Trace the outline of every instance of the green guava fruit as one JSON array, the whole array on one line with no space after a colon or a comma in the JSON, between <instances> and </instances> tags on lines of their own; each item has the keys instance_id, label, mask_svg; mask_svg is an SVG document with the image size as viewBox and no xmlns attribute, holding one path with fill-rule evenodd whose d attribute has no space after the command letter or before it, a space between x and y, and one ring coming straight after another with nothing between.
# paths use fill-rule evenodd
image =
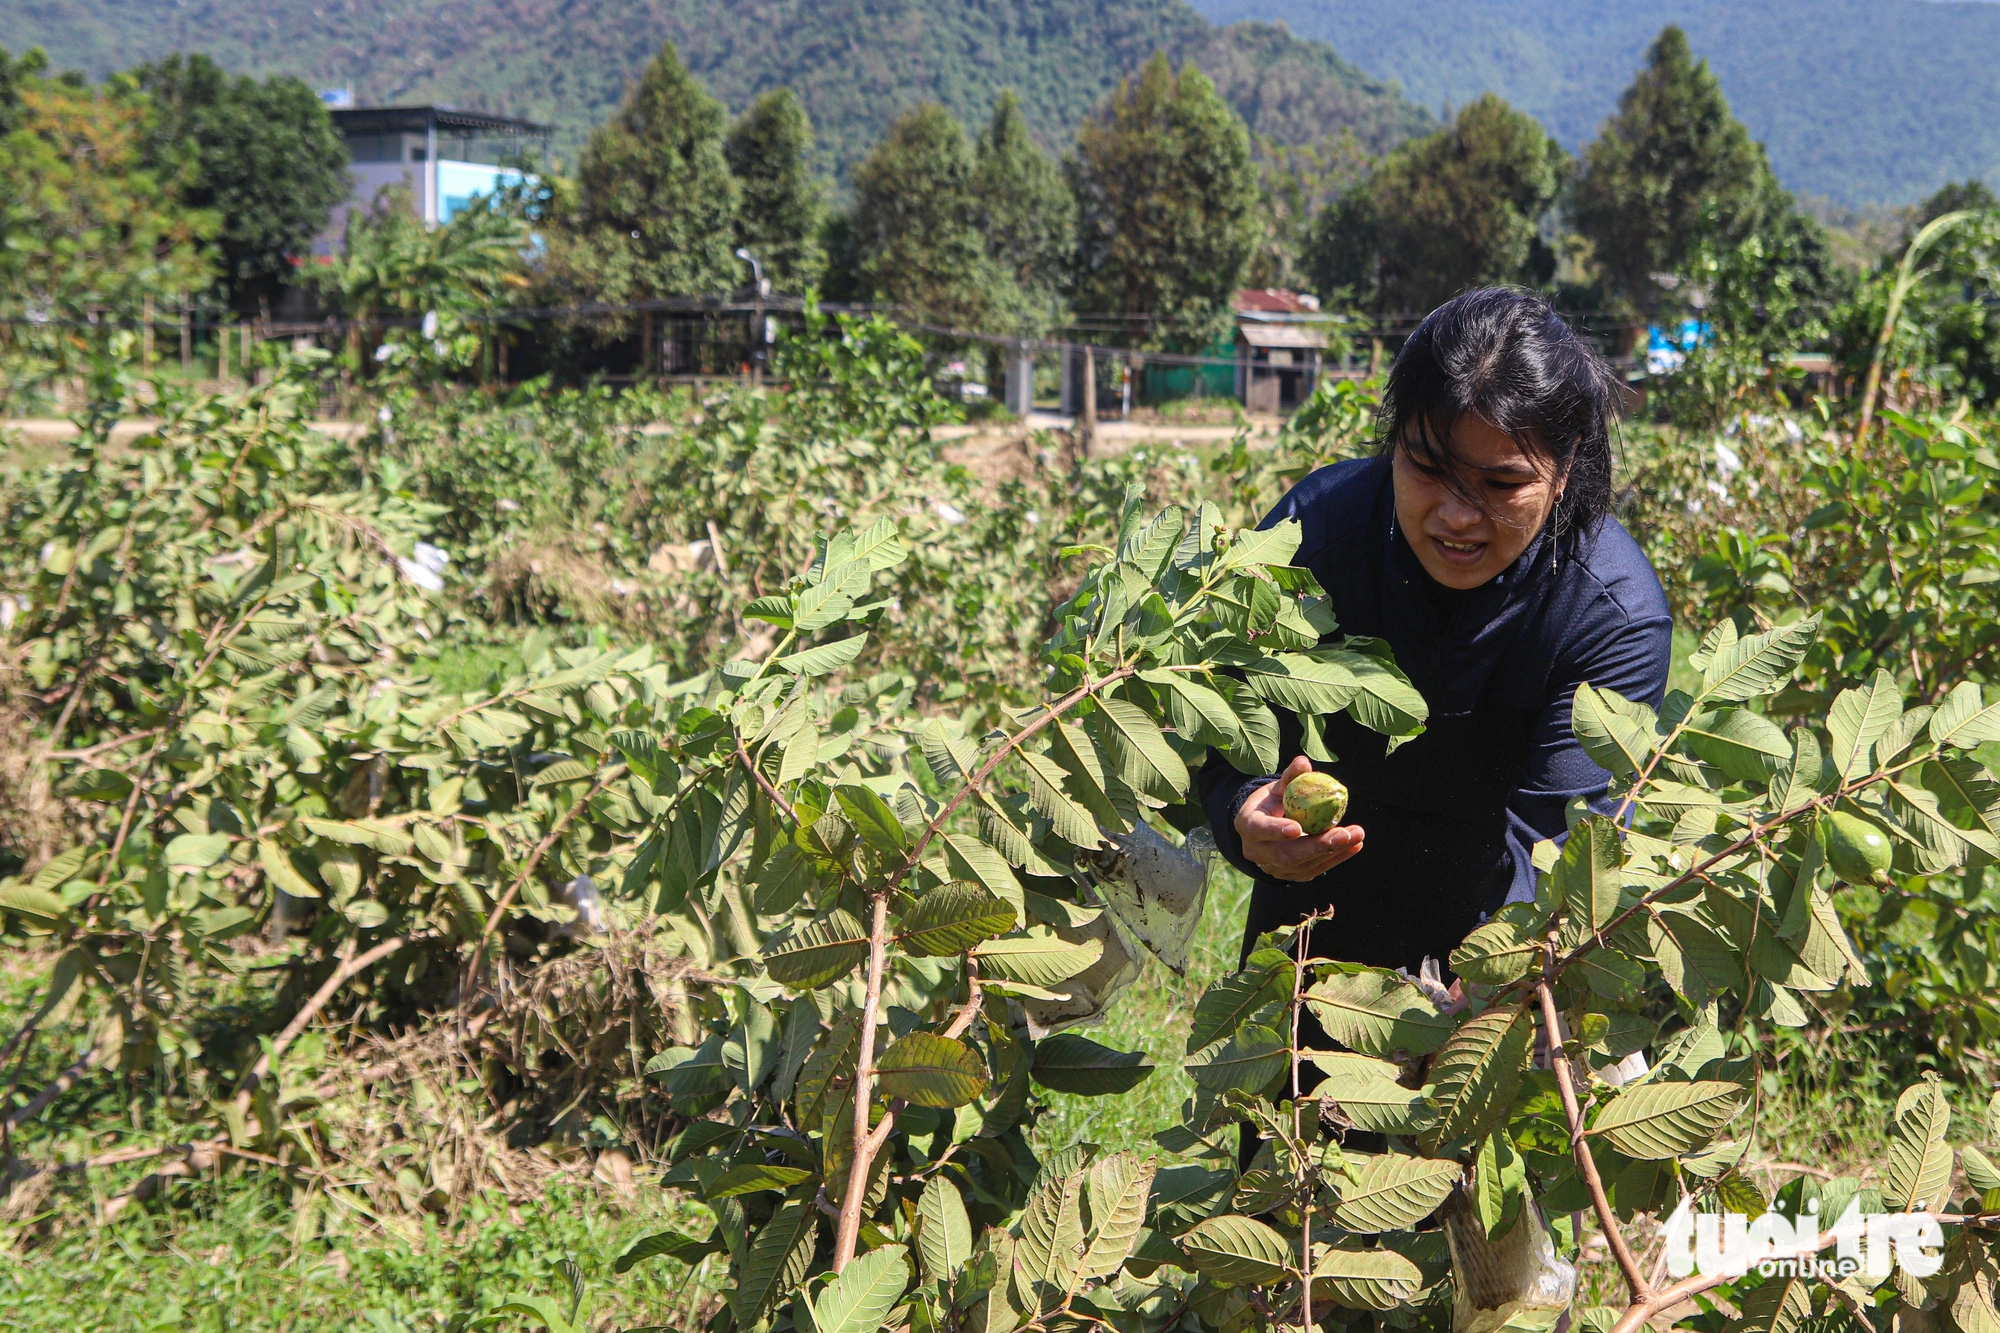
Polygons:
<instances>
[{"instance_id":1,"label":"green guava fruit","mask_svg":"<svg viewBox=\"0 0 2000 1333\"><path fill-rule=\"evenodd\" d=\"M1843 811L1833 811L1823 818L1821 828L1827 861L1841 879L1854 884L1869 883L1886 886L1893 857L1893 847L1889 835L1877 823Z\"/></svg>"},{"instance_id":2,"label":"green guava fruit","mask_svg":"<svg viewBox=\"0 0 2000 1333\"><path fill-rule=\"evenodd\" d=\"M1331 776L1317 772L1308 772L1292 779L1286 787L1283 800L1284 813L1299 824L1308 836L1320 834L1338 823L1348 807L1349 793L1345 785Z\"/></svg>"}]
</instances>

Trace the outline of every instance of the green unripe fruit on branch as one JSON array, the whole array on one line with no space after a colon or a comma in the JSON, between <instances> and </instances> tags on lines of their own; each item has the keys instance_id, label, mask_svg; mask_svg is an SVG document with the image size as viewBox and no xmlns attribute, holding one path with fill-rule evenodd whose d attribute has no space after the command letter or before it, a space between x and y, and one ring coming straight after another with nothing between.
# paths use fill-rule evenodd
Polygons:
<instances>
[{"instance_id":1,"label":"green unripe fruit on branch","mask_svg":"<svg viewBox=\"0 0 2000 1333\"><path fill-rule=\"evenodd\" d=\"M1840 878L1850 883L1886 885L1893 857L1893 847L1886 831L1871 821L1843 811L1832 811L1821 822L1821 832L1828 862Z\"/></svg>"},{"instance_id":2,"label":"green unripe fruit on branch","mask_svg":"<svg viewBox=\"0 0 2000 1333\"><path fill-rule=\"evenodd\" d=\"M1300 824L1308 836L1317 835L1336 825L1347 810L1349 798L1348 789L1339 780L1320 772L1308 772L1292 779L1287 785L1283 799L1283 807L1286 815Z\"/></svg>"}]
</instances>

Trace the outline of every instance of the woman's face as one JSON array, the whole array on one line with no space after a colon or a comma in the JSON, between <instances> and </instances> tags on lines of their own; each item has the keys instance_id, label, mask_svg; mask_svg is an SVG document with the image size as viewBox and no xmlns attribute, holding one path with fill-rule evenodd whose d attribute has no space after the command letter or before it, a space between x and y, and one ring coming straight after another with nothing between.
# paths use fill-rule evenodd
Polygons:
<instances>
[{"instance_id":1,"label":"woman's face","mask_svg":"<svg viewBox=\"0 0 2000 1333\"><path fill-rule=\"evenodd\" d=\"M1482 419L1467 413L1454 426L1449 444L1469 496L1462 496L1449 485L1443 473L1409 452L1406 440L1393 451L1393 484L1398 522L1426 572L1441 585L1460 590L1481 586L1507 568L1540 532L1561 493L1562 479L1509 435Z\"/></svg>"}]
</instances>

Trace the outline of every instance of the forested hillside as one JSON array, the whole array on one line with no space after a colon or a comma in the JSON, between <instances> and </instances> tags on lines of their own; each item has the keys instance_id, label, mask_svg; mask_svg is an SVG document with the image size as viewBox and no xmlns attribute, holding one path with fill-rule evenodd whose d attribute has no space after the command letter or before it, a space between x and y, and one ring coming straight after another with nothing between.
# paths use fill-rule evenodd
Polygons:
<instances>
[{"instance_id":1,"label":"forested hillside","mask_svg":"<svg viewBox=\"0 0 2000 1333\"><path fill-rule=\"evenodd\" d=\"M1283 21L1297 36L1327 40L1371 74L1398 79L1411 96L1435 109L1447 99L1460 105L1489 89L1539 118L1571 150L1597 133L1652 37L1670 21L1684 27L1697 54L1710 60L1737 115L1764 141L1785 186L1852 204L1913 201L1953 178L2000 180L2000 118L1992 113L2000 86L2000 5L1919 0L1640 0L1611 6L1596 0L1194 0L1195 7L1218 22Z\"/></svg>"},{"instance_id":2,"label":"forested hillside","mask_svg":"<svg viewBox=\"0 0 2000 1333\"><path fill-rule=\"evenodd\" d=\"M1256 132L1304 143L1351 128L1366 148L1379 152L1430 126L1431 115L1340 59L1331 47L1258 24L1215 29L1181 0L1020 0L972 5L920 0L573 0L276 0L251 7L218 0L32 0L0 7L0 47L44 46L55 64L100 76L176 50L203 50L232 70L297 74L318 86L349 86L363 102L434 100L542 118L561 126L559 146L569 151L612 110L626 82L669 40L696 75L735 111L766 89L787 84L799 92L819 135L824 166L845 171L904 109L919 99L937 99L968 123L982 120L1003 87L1019 89L1031 127L1049 144L1064 142L1085 111L1158 48L1197 61Z\"/></svg>"}]
</instances>

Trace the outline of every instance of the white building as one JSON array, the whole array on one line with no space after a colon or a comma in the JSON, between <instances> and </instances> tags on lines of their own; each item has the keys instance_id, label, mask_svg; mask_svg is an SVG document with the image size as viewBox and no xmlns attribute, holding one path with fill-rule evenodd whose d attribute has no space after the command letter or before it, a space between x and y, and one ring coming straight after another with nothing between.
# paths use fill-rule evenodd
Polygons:
<instances>
[{"instance_id":1,"label":"white building","mask_svg":"<svg viewBox=\"0 0 2000 1333\"><path fill-rule=\"evenodd\" d=\"M505 161L520 161L533 140L545 159L552 128L531 121L440 106L380 107L334 107L329 113L348 146L354 187L347 201L335 208L321 242L329 254L343 239L348 215L355 207L366 209L383 189L399 185L408 190L413 205L427 224L444 224L476 198L521 181L524 173Z\"/></svg>"}]
</instances>

